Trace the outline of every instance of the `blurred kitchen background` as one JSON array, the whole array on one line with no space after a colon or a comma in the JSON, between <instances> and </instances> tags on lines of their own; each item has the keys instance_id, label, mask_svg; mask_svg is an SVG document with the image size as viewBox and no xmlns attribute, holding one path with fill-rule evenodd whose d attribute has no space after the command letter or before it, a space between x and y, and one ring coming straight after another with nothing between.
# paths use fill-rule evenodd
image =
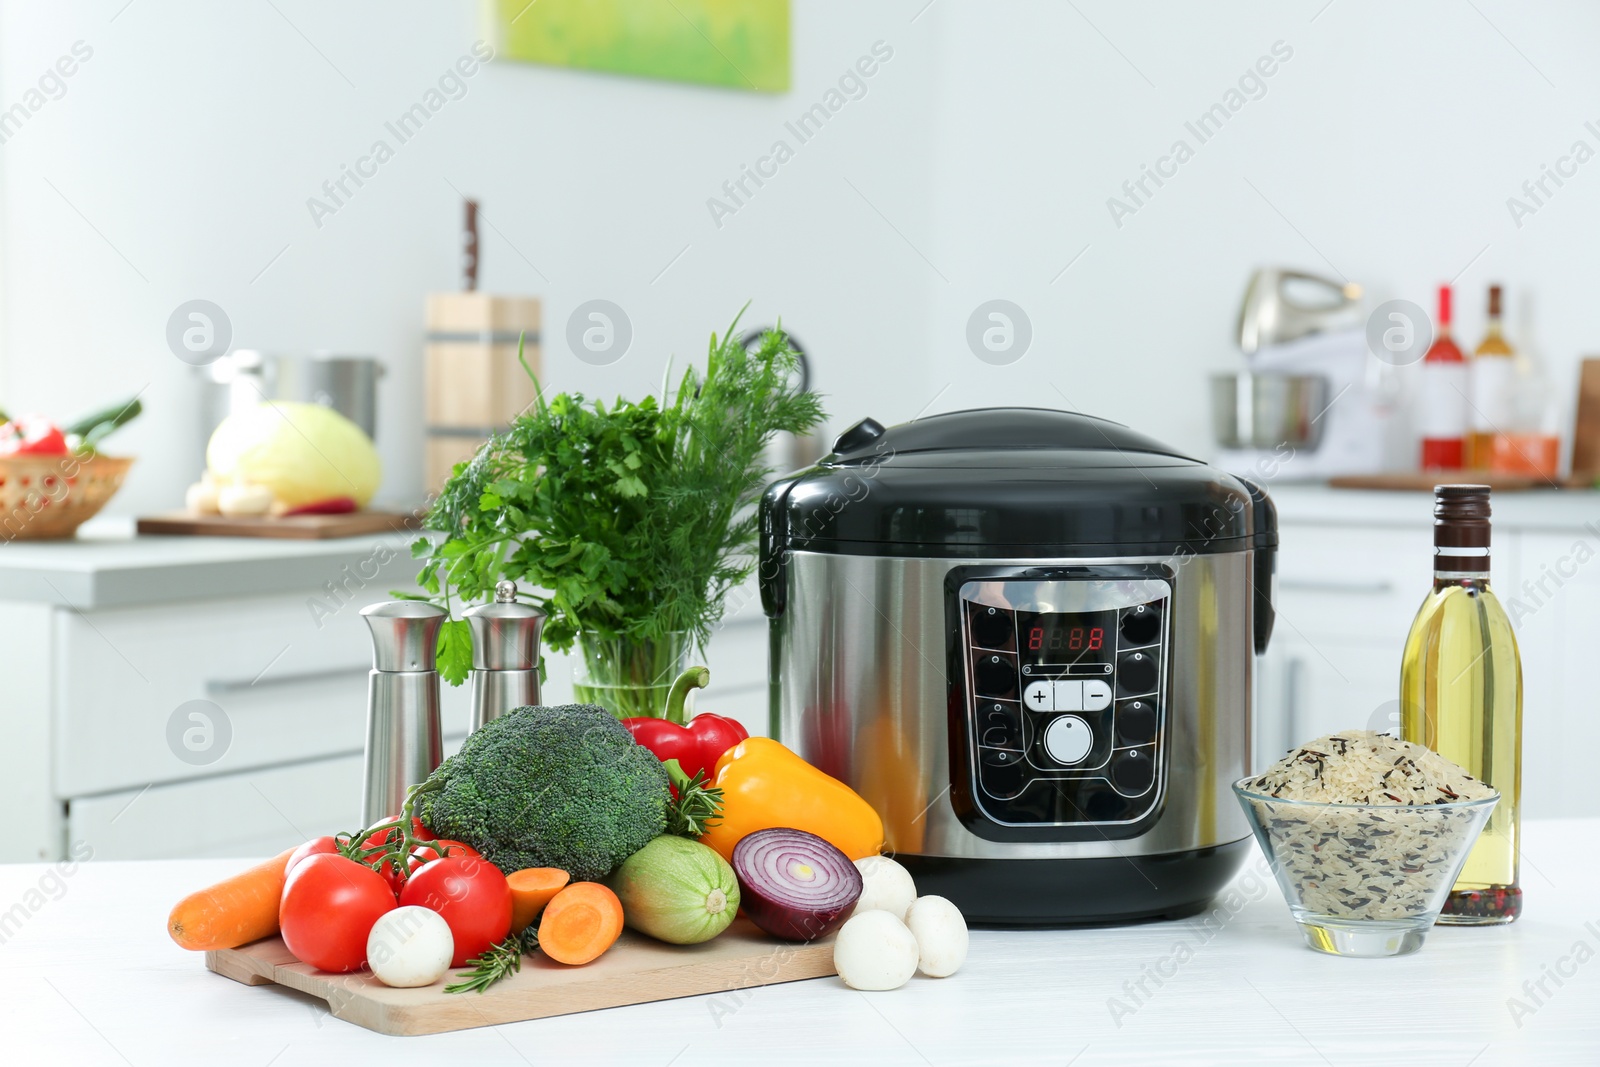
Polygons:
<instances>
[{"instance_id":1,"label":"blurred kitchen background","mask_svg":"<svg viewBox=\"0 0 1600 1067\"><path fill-rule=\"evenodd\" d=\"M220 309L233 350L364 355L380 363L373 431L384 472L377 503L403 511L430 489L424 354L428 296L462 288L463 201L478 203L478 291L538 302L540 376L552 389L635 396L659 388L668 361L694 359L747 299L746 326L783 322L803 343L835 433L867 415L887 424L958 408L1012 403L1067 407L1121 421L1207 460L1220 458L1212 377L1241 373L1240 306L1255 271L1283 267L1328 278L1354 302L1321 336L1347 330L1352 389L1273 424L1266 445L1300 432L1299 455L1358 404L1386 420L1378 472L1414 468L1422 351L1377 359L1359 340L1387 301L1410 301L1427 330L1441 283L1455 287L1455 341L1469 354L1484 335L1487 287L1500 284L1528 432L1559 436L1559 469L1528 474L1532 490L1496 494L1495 575L1504 599L1556 572L1510 609L1525 643L1526 737L1530 817L1582 800L1569 762L1600 741L1577 667L1600 634L1594 490L1553 488L1570 474L1582 359L1600 353L1592 235L1600 230L1599 7L1575 2L1313 0L1202 5L1038 0L795 0L789 7L786 88L702 84L519 60L506 43L528 11L517 3L114 0L66 5L0 1L0 181L0 407L68 416L135 394L145 410L114 442L137 462L89 532L178 507L203 466L208 374L175 355L168 324L192 300ZM0 547L0 628L12 690L0 723L34 767L4 789L29 841L0 859L45 855L82 836L103 856L262 853L352 805L369 645L354 608L307 620L306 600L333 582L369 602L414 576L402 536L355 587L340 569L376 555L371 536L357 548L140 546L90 559L80 543ZM1264 749L1351 723L1391 722L1400 640L1429 582L1428 494L1333 489L1276 468L1255 470L1283 512L1279 638L1261 672ZM744 602L713 644L722 707L764 730L764 619ZM232 742L212 764L173 759L162 731L174 706L202 697L228 709ZM626 350L603 358L575 349L593 301L609 301ZM425 121L392 129L433 92Z\"/></svg>"}]
</instances>

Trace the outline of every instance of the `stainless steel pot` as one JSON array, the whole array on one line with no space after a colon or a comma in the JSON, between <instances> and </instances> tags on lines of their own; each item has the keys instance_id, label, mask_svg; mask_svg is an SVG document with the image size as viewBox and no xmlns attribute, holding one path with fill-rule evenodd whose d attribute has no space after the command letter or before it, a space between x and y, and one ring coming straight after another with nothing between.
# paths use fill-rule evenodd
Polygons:
<instances>
[{"instance_id":1,"label":"stainless steel pot","mask_svg":"<svg viewBox=\"0 0 1600 1067\"><path fill-rule=\"evenodd\" d=\"M1320 441L1323 429L1322 416L1329 404L1327 379L1313 375L1257 374L1219 374L1211 376L1211 399L1214 436L1220 446L1237 449L1273 449L1283 445L1315 449Z\"/></svg>"},{"instance_id":2,"label":"stainless steel pot","mask_svg":"<svg viewBox=\"0 0 1600 1067\"><path fill-rule=\"evenodd\" d=\"M377 381L386 373L382 363L374 357L330 354L292 355L240 349L231 352L200 370L204 384L202 400L202 441L208 441L213 430L228 415L266 401L281 400L316 403L337 410L357 425L371 438L375 438L377 415Z\"/></svg>"}]
</instances>

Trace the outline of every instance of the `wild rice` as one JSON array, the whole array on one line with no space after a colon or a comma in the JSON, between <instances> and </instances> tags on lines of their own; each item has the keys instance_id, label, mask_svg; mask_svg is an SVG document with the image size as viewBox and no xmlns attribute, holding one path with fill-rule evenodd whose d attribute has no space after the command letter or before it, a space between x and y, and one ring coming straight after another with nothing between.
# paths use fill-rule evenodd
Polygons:
<instances>
[{"instance_id":1,"label":"wild rice","mask_svg":"<svg viewBox=\"0 0 1600 1067\"><path fill-rule=\"evenodd\" d=\"M1453 805L1494 795L1494 790L1427 748L1371 731L1346 731L1316 739L1284 756L1261 775L1243 784L1263 799L1246 798L1254 808L1269 858L1281 868L1280 880L1296 906L1321 915L1352 919L1402 919L1437 909L1455 865L1477 824L1477 813ZM1358 807L1307 807L1307 803Z\"/></svg>"}]
</instances>

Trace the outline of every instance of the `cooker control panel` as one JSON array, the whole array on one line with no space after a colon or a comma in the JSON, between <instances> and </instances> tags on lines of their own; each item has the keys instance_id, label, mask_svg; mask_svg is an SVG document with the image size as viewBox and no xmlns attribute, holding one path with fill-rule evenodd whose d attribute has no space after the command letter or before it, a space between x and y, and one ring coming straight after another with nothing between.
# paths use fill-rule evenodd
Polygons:
<instances>
[{"instance_id":1,"label":"cooker control panel","mask_svg":"<svg viewBox=\"0 0 1600 1067\"><path fill-rule=\"evenodd\" d=\"M1171 583L1163 578L1131 576L1128 568L1106 568L1102 577L1086 566L1069 577L973 576L954 590L959 629L959 674L952 672L952 700L964 713L952 718L952 728L965 734L951 751L967 753L966 790L976 814L998 827L1084 829L1105 837L1145 824L1160 810L1166 762L1166 677L1170 629Z\"/></svg>"}]
</instances>

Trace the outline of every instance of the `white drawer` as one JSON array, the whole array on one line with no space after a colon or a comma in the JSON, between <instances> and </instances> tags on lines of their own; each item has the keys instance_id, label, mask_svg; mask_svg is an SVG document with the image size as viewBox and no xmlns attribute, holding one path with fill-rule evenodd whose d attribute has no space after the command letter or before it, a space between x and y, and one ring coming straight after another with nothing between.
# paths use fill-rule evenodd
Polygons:
<instances>
[{"instance_id":1,"label":"white drawer","mask_svg":"<svg viewBox=\"0 0 1600 1067\"><path fill-rule=\"evenodd\" d=\"M1278 616L1275 632L1312 641L1327 637L1403 642L1418 607L1432 584L1432 547L1429 527L1421 525L1415 530L1354 528L1284 524L1280 529L1276 592Z\"/></svg>"},{"instance_id":2,"label":"white drawer","mask_svg":"<svg viewBox=\"0 0 1600 1067\"><path fill-rule=\"evenodd\" d=\"M71 802L67 823L68 845L86 841L97 860L156 859L271 855L321 834L359 829L362 759L357 755L281 767L77 799Z\"/></svg>"},{"instance_id":3,"label":"white drawer","mask_svg":"<svg viewBox=\"0 0 1600 1067\"><path fill-rule=\"evenodd\" d=\"M88 842L96 860L266 856L324 834L359 830L363 757L350 755L71 800L67 821L67 843ZM445 755L458 751L462 736L446 737Z\"/></svg>"},{"instance_id":4,"label":"white drawer","mask_svg":"<svg viewBox=\"0 0 1600 1067\"><path fill-rule=\"evenodd\" d=\"M58 707L54 771L56 796L77 796L359 751L364 743L367 673L371 664L371 641L359 607L386 597L371 592L331 615L314 616L304 594L84 612L56 611ZM443 701L447 734L465 730L468 690L445 687ZM175 712L190 701L209 701L221 715L201 704L180 714L177 732L198 749L189 761L178 757L169 737ZM216 721L208 738L204 721L188 718L194 710Z\"/></svg>"}]
</instances>

